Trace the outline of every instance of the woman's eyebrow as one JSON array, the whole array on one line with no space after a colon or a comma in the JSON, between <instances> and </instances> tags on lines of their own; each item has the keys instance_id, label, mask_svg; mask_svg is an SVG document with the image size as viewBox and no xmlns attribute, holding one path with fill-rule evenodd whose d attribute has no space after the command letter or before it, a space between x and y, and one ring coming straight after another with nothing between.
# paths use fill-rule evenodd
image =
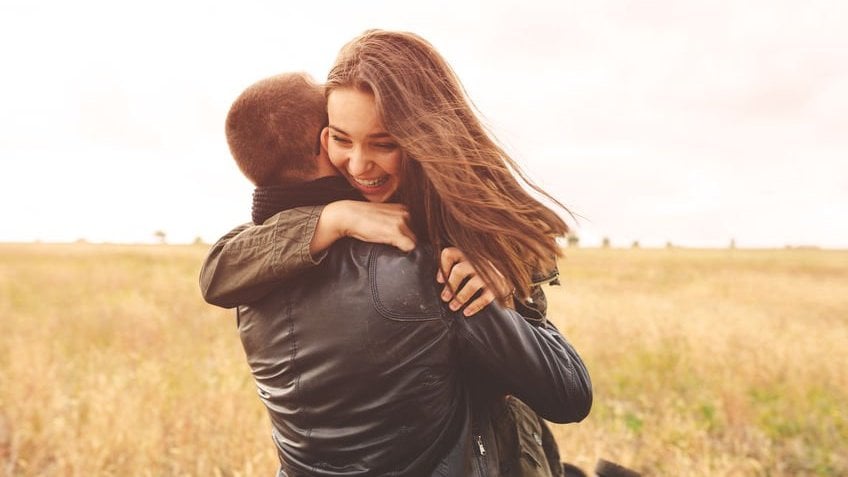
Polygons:
<instances>
[{"instance_id":1,"label":"woman's eyebrow","mask_svg":"<svg viewBox=\"0 0 848 477\"><path fill-rule=\"evenodd\" d=\"M366 137L374 139L387 138L391 138L390 134L386 132L380 132L378 133L370 134Z\"/></svg>"},{"instance_id":2,"label":"woman's eyebrow","mask_svg":"<svg viewBox=\"0 0 848 477\"><path fill-rule=\"evenodd\" d=\"M366 137L372 139L386 138L390 138L392 136L388 132L383 131L367 135ZM338 127L331 124L329 124L328 127L338 133L346 135L350 136L350 134Z\"/></svg>"},{"instance_id":3,"label":"woman's eyebrow","mask_svg":"<svg viewBox=\"0 0 848 477\"><path fill-rule=\"evenodd\" d=\"M328 124L328 128L334 130L334 131L342 134L349 135L349 134L340 128L337 127L331 124Z\"/></svg>"}]
</instances>

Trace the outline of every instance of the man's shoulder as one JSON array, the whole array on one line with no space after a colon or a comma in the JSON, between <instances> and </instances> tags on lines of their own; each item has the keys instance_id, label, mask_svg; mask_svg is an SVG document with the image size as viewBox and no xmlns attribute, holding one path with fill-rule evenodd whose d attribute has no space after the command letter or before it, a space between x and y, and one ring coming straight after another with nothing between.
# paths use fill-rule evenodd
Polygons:
<instances>
[{"instance_id":1,"label":"man's shoulder","mask_svg":"<svg viewBox=\"0 0 848 477\"><path fill-rule=\"evenodd\" d=\"M367 268L369 282L374 303L379 312L388 318L394 319L415 320L441 318L442 303L439 297L440 290L436 280L437 262L432 246L419 244L413 251L407 253L388 245L369 243L353 240L340 241L333 253L350 254L351 258Z\"/></svg>"},{"instance_id":2,"label":"man's shoulder","mask_svg":"<svg viewBox=\"0 0 848 477\"><path fill-rule=\"evenodd\" d=\"M437 262L437 256L434 252L432 246L428 244L419 244L410 252L404 252L393 246L376 243L366 242L351 238L344 238L335 242L328 251L328 256L344 257L351 256L367 260L367 267L372 268L388 268L396 270L403 270L405 274L407 270L413 270L422 274L432 272L432 277L435 277Z\"/></svg>"}]
</instances>

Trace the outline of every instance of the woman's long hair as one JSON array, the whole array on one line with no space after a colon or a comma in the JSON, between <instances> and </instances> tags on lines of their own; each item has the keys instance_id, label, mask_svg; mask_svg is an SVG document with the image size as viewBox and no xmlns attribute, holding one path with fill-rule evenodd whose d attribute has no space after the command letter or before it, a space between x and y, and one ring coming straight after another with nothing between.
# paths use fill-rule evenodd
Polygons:
<instances>
[{"instance_id":1,"label":"woman's long hair","mask_svg":"<svg viewBox=\"0 0 848 477\"><path fill-rule=\"evenodd\" d=\"M431 242L436 251L449 244L460 248L489 285L497 283L493 263L522 296L528 296L532 271L551 269L561 253L555 239L568 233L568 226L558 215L530 195L521 185L517 178L567 211L559 202L530 182L517 165L489 135L476 115L458 78L444 59L429 43L413 33L370 30L343 46L329 75L326 90L328 95L335 89L354 88L373 94L385 128L393 136L405 153L400 173L399 200L409 208L415 233Z\"/></svg>"}]
</instances>

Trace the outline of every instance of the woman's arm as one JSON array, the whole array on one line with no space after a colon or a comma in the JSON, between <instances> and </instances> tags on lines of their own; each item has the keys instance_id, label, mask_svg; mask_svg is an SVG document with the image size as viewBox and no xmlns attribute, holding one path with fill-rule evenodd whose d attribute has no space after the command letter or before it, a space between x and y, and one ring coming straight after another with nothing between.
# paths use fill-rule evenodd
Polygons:
<instances>
[{"instance_id":1,"label":"woman's arm","mask_svg":"<svg viewBox=\"0 0 848 477\"><path fill-rule=\"evenodd\" d=\"M404 251L413 250L416 238L407 225L409 215L402 206L395 204L377 204L345 200L331 203L325 206L300 207L280 212L260 225L246 224L235 228L216 242L210 250L201 268L200 283L202 295L208 303L227 308L250 303L261 298L287 280L320 263L329 247L339 238L351 237L366 241L392 245Z\"/></svg>"},{"instance_id":2,"label":"woman's arm","mask_svg":"<svg viewBox=\"0 0 848 477\"><path fill-rule=\"evenodd\" d=\"M347 200L343 200L328 204L321 214L315 231L310 243L310 252L315 257L323 252L338 239L348 237L367 242L391 245L405 252L411 251L415 246L416 238L409 226L409 214L405 207L399 204L375 203Z\"/></svg>"}]
</instances>

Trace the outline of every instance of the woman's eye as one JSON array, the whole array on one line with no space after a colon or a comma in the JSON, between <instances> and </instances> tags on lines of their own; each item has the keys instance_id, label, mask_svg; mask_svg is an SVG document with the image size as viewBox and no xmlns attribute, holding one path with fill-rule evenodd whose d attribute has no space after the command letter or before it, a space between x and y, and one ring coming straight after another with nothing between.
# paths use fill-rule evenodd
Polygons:
<instances>
[{"instance_id":1,"label":"woman's eye","mask_svg":"<svg viewBox=\"0 0 848 477\"><path fill-rule=\"evenodd\" d=\"M376 143L375 146L376 147L380 149L389 150L393 150L398 147L397 144L393 143Z\"/></svg>"},{"instance_id":2,"label":"woman's eye","mask_svg":"<svg viewBox=\"0 0 848 477\"><path fill-rule=\"evenodd\" d=\"M350 140L346 138L335 135L331 135L331 138L334 142L342 144L349 144Z\"/></svg>"}]
</instances>

